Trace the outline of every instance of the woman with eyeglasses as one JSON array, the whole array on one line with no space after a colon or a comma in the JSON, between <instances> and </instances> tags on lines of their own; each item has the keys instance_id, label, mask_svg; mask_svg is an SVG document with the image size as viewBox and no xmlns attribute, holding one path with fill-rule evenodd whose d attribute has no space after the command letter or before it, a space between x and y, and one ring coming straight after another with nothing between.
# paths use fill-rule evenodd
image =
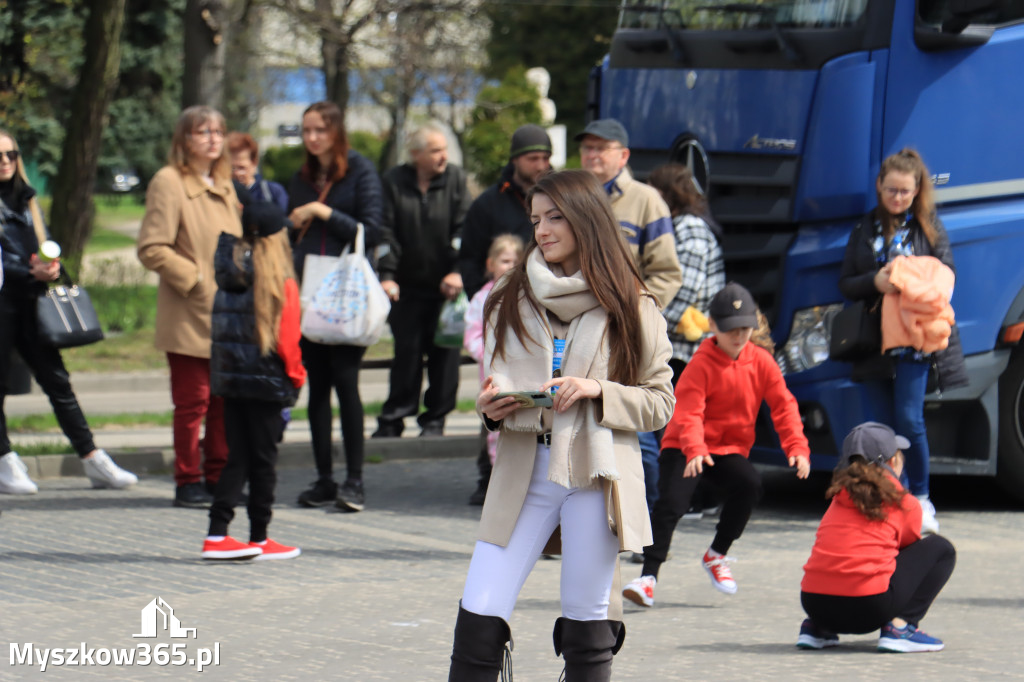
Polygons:
<instances>
[{"instance_id":1,"label":"woman with eyeglasses","mask_svg":"<svg viewBox=\"0 0 1024 682\"><path fill-rule=\"evenodd\" d=\"M145 213L138 237L138 256L143 265L159 275L155 338L155 347L168 355L173 413L175 507L206 508L212 501L212 492L227 461L228 448L224 428L222 399L210 394L211 316L215 293L214 256L220 233L242 237L239 202L232 183L230 158L225 149L225 121L220 112L206 105L185 108L175 125L167 165L155 174L148 187ZM200 440L204 419L205 431Z\"/></svg>"},{"instance_id":2,"label":"woman with eyeglasses","mask_svg":"<svg viewBox=\"0 0 1024 682\"><path fill-rule=\"evenodd\" d=\"M104 451L96 447L92 433L70 384L59 350L40 342L36 316L36 302L48 285L59 278L61 269L59 258L41 257L40 246L49 239L35 191L29 184L16 141L11 134L0 129L0 250L2 257L0 300L0 408L5 402L13 350L18 352L49 399L60 426L81 459L86 473L94 487L125 488L138 482L135 475L118 467ZM5 415L0 411L0 494L34 494L38 488L28 475L26 466L12 449L7 430Z\"/></svg>"},{"instance_id":3,"label":"woman with eyeglasses","mask_svg":"<svg viewBox=\"0 0 1024 682\"><path fill-rule=\"evenodd\" d=\"M306 255L340 256L345 247L353 244L359 224L363 229L368 254L382 241L383 192L380 180L373 163L350 147L341 110L333 102L321 101L308 106L302 116L302 138L306 153L304 165L292 178L288 187L290 217L295 227L293 249L295 271L302 280ZM298 504L307 507L335 506L345 512L358 512L364 509L365 495L362 474L364 459L364 412L358 388L359 369L366 347L350 345L327 345L302 337L301 342L303 361L308 373L308 413L317 478L310 488L298 495ZM346 463L346 477L340 487L334 479L331 445L332 417L330 394L333 389L339 400L341 429Z\"/></svg>"},{"instance_id":4,"label":"woman with eyeglasses","mask_svg":"<svg viewBox=\"0 0 1024 682\"><path fill-rule=\"evenodd\" d=\"M853 229L846 248L838 285L842 294L851 301L863 300L870 308L879 303L883 295L898 292L890 277L896 256L933 256L955 272L949 239L935 209L930 173L917 151L906 148L882 161L876 184L878 205ZM873 418L889 425L909 439L911 447L905 450L907 487L922 503L922 533L938 533L934 507L929 498L929 448L924 417L924 398L928 390L930 367L937 369L937 388L945 390L968 384L957 327L953 326L946 349L929 354L910 346L890 349L883 354L854 364L853 379L867 382L869 403L878 413Z\"/></svg>"}]
</instances>

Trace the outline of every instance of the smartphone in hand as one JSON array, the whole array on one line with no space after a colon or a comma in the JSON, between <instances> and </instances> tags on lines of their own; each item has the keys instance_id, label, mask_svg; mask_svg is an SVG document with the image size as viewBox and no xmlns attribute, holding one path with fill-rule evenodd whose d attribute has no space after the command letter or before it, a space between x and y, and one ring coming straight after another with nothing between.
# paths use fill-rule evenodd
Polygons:
<instances>
[{"instance_id":1,"label":"smartphone in hand","mask_svg":"<svg viewBox=\"0 0 1024 682\"><path fill-rule=\"evenodd\" d=\"M518 392L506 392L498 393L493 400L509 397L513 397L522 407L552 407L553 404L551 395L547 393L539 391L522 391Z\"/></svg>"}]
</instances>

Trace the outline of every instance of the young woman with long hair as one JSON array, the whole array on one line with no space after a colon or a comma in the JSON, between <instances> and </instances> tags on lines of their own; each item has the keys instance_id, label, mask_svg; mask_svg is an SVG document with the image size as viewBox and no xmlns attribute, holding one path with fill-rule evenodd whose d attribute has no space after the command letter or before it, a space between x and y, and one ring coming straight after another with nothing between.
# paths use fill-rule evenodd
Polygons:
<instances>
[{"instance_id":1,"label":"young woman with long hair","mask_svg":"<svg viewBox=\"0 0 1024 682\"><path fill-rule=\"evenodd\" d=\"M669 420L673 403L668 362L671 353L664 321L653 298L644 289L603 188L591 173L573 170L542 177L527 196L535 236L522 261L498 281L484 305L487 374L476 404L489 430L499 430L497 455L456 623L450 680L496 680L503 663L505 647L511 636L508 621L522 585L559 526L562 556L561 617L555 621L555 653L564 656L566 681L609 679L612 657L624 640L620 598L613 591L620 550L638 551L651 539L637 432L657 430ZM552 408L522 406L515 397L497 397L508 391L529 391L552 395Z\"/></svg>"},{"instance_id":2,"label":"young woman with long hair","mask_svg":"<svg viewBox=\"0 0 1024 682\"><path fill-rule=\"evenodd\" d=\"M876 182L878 205L852 231L845 252L838 285L841 293L851 301L863 300L871 307L878 305L882 295L899 292L889 280L893 259L899 256L933 256L955 272L949 238L936 213L930 174L919 154L911 149L904 149L883 160ZM937 388L945 390L968 384L957 327L953 326L947 348L931 354L912 347L891 348L886 354L853 365L854 380L866 380L869 391L867 402L877 412L876 419L889 424L909 439L911 446L905 451L908 488L922 502L922 532L938 532L934 506L929 498L929 448L924 417L924 401L932 365L937 369Z\"/></svg>"},{"instance_id":3,"label":"young woman with long hair","mask_svg":"<svg viewBox=\"0 0 1024 682\"><path fill-rule=\"evenodd\" d=\"M203 559L222 560L249 558L264 559L285 559L300 555L300 549L279 544L267 536L276 481L277 441L281 408L293 406L306 376L299 347L300 329L299 293L294 274L284 212L274 203L252 203L243 210L244 238L221 234L215 260L218 289L213 310L211 370L212 391L225 401L225 426L229 449L228 461L217 486L210 512L209 532L202 552ZM248 512L250 521L249 543L242 543L226 535L245 482L249 484Z\"/></svg>"},{"instance_id":4,"label":"young woman with long hair","mask_svg":"<svg viewBox=\"0 0 1024 682\"><path fill-rule=\"evenodd\" d=\"M175 506L207 508L212 500L212 492L227 461L228 448L224 432L222 399L210 394L211 313L215 294L214 255L221 232L241 237L239 202L232 183L230 160L225 148L226 123L219 111L207 106L195 106L185 109L178 118L172 137L168 162L151 180L147 190L145 214L136 243L141 264L159 275L156 321L154 339L156 348L167 353L174 413L173 419Z\"/></svg>"},{"instance_id":5,"label":"young woman with long hair","mask_svg":"<svg viewBox=\"0 0 1024 682\"><path fill-rule=\"evenodd\" d=\"M333 102L317 102L307 108L302 117L302 136L306 153L304 165L293 177L288 188L290 217L294 224L293 243L295 269L301 282L306 256L312 254L339 256L345 247L354 243L358 225L362 225L366 247L370 251L382 241L381 223L383 207L380 180L373 163L349 147L342 112ZM314 455L318 478L298 499L299 505L314 507L334 504L340 509L352 512L364 509L365 498L362 473L364 455L363 408L358 390L359 368L366 347L346 345L326 345L303 338L301 342L303 361L309 373L308 411ZM347 475L340 488L334 480L331 445L332 419L330 395L332 387L338 396Z\"/></svg>"},{"instance_id":6,"label":"young woman with long hair","mask_svg":"<svg viewBox=\"0 0 1024 682\"><path fill-rule=\"evenodd\" d=\"M135 475L118 467L104 451L96 447L92 433L70 384L69 377L58 349L40 343L36 313L37 299L45 292L47 285L60 277L60 259L45 260L40 258L40 246L49 238L35 190L29 185L19 147L11 133L0 130L0 249L2 256L3 287L0 291L0 410L5 401L14 350L18 352L51 402L59 424L82 461L86 473L95 487L124 488L138 482ZM0 412L0 494L34 494L39 489L28 476L26 466L12 449L7 430L5 414Z\"/></svg>"}]
</instances>

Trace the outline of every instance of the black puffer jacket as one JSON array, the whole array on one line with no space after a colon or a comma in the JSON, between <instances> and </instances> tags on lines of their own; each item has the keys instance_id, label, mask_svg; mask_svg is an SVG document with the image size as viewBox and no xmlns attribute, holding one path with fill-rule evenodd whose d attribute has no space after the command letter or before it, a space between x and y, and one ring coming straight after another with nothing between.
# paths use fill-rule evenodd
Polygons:
<instances>
[{"instance_id":1,"label":"black puffer jacket","mask_svg":"<svg viewBox=\"0 0 1024 682\"><path fill-rule=\"evenodd\" d=\"M876 235L875 211L866 215L852 231L845 252L838 285L841 293L851 301L863 300L872 306L881 296L874 284L874 277L881 266L877 263L872 245ZM954 324L947 348L935 354L939 390L945 390L968 385L968 380L957 326ZM940 220L936 217L934 221L937 237L934 245L930 244L916 219L912 218L908 223L910 239L914 255L921 256L927 255L935 257L955 272L953 258L948 236ZM872 377L879 367L877 361L869 360L854 364L853 375L855 379Z\"/></svg>"},{"instance_id":2,"label":"black puffer jacket","mask_svg":"<svg viewBox=\"0 0 1024 682\"><path fill-rule=\"evenodd\" d=\"M348 170L343 178L332 185L324 202L333 209L331 217L326 221L314 219L300 243L293 243L294 262L297 278L301 282L305 256L309 254L340 255L344 248L354 241L358 222L364 225L364 240L368 257L372 257L373 248L383 241L381 222L383 204L381 183L374 165L356 151L350 151L348 157ZM288 186L289 212L298 207L317 200L320 193L297 172Z\"/></svg>"},{"instance_id":3,"label":"black puffer jacket","mask_svg":"<svg viewBox=\"0 0 1024 682\"><path fill-rule=\"evenodd\" d=\"M299 391L288 376L282 358L275 352L262 356L256 338L254 310L252 250L250 246L233 235L221 233L215 255L215 268L218 290L215 297L212 316L211 393L224 397L262 400L287 406L295 405ZM240 252L239 262L234 261L236 246Z\"/></svg>"},{"instance_id":4,"label":"black puffer jacket","mask_svg":"<svg viewBox=\"0 0 1024 682\"><path fill-rule=\"evenodd\" d=\"M515 181L513 167L510 162L505 168L496 185L489 187L474 200L469 209L463 225L461 245L458 264L466 295L471 297L486 283L486 259L492 240L500 234L513 234L519 236L527 246L533 238L533 229L525 203L525 192Z\"/></svg>"}]
</instances>

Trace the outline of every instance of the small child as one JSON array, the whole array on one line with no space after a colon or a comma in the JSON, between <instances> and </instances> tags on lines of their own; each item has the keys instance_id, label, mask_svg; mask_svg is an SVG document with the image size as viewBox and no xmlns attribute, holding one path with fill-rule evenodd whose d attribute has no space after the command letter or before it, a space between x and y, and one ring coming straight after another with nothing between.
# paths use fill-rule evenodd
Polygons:
<instances>
[{"instance_id":1,"label":"small child","mask_svg":"<svg viewBox=\"0 0 1024 682\"><path fill-rule=\"evenodd\" d=\"M203 559L216 560L258 559L288 559L300 555L301 549L282 545L267 537L276 482L277 443L281 425L281 409L294 404L307 375L301 361L299 292L293 269L284 213L276 204L256 203L243 208L243 238L221 233L215 256L217 290L212 315L211 392L224 397L225 428L229 451L228 460L217 485L209 516L209 530L201 555ZM249 483L248 513L251 533L247 544L226 535L245 482Z\"/></svg>"},{"instance_id":2,"label":"small child","mask_svg":"<svg viewBox=\"0 0 1024 682\"><path fill-rule=\"evenodd\" d=\"M936 534L921 538L922 504L899 483L906 462L902 450L911 447L910 441L896 434L889 426L869 421L855 427L844 440L841 459L826 495L832 501L820 524L801 586L801 603L808 616L801 625L797 646L806 649L820 649L839 645L838 633L865 633L881 629L877 647L879 651L903 653L941 651L944 643L918 629L918 625L953 572L956 554L951 542Z\"/></svg>"},{"instance_id":3,"label":"small child","mask_svg":"<svg viewBox=\"0 0 1024 682\"><path fill-rule=\"evenodd\" d=\"M798 408L770 351L749 341L770 344L765 323L759 325L759 312L751 294L739 284L729 283L714 296L709 307L712 336L702 343L682 373L675 389L676 406L662 442L663 447L659 460L659 497L652 514L653 544L645 548L642 575L624 588L622 596L642 606L652 606L659 567L665 561L676 524L688 509L694 491L701 477L722 491L723 506L713 542L701 559L715 589L730 595L738 590L727 563L733 558L725 556L733 541L740 537L762 493L760 476L747 457L755 439L755 422L762 400L767 402L790 467L795 465L799 479L805 479L810 471L808 442L803 432Z\"/></svg>"},{"instance_id":4,"label":"small child","mask_svg":"<svg viewBox=\"0 0 1024 682\"><path fill-rule=\"evenodd\" d=\"M477 361L480 369L480 379L482 385L486 375L483 359L484 353L484 325L483 312L486 299L497 280L518 263L522 256L524 248L523 242L518 236L511 234L504 234L496 236L490 246L486 262L486 268L489 279L470 301L465 317L464 347L473 359ZM469 499L469 504L476 506L483 505L489 481L491 470L495 460L498 431L488 432L483 429L486 434L486 444L477 460L480 476L477 488Z\"/></svg>"}]
</instances>

